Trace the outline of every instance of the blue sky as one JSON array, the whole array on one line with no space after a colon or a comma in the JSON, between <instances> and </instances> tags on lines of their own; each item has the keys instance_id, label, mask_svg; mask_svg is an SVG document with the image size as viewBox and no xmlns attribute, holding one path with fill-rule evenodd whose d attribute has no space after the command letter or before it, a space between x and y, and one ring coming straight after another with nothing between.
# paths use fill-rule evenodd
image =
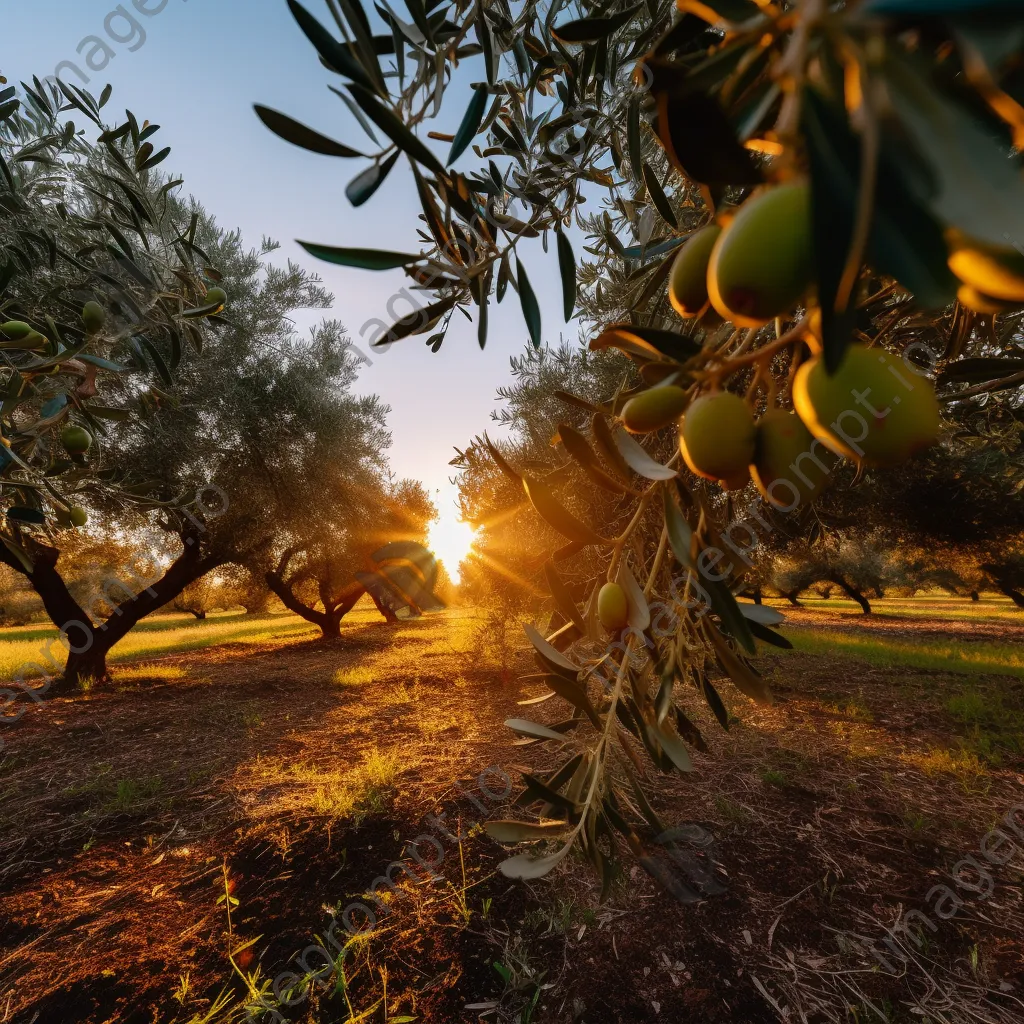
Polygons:
<instances>
[{"instance_id":1,"label":"blue sky","mask_svg":"<svg viewBox=\"0 0 1024 1024\"><path fill-rule=\"evenodd\" d=\"M336 296L334 313L358 343L360 328L372 319L390 320L387 303L407 281L401 271L378 274L329 266L312 259L295 244L295 238L332 244L416 251L417 198L407 163L401 160L372 200L358 210L348 204L343 187L366 163L319 156L291 146L265 130L251 109L255 101L274 107L358 149L369 142L328 85L341 83L322 67L282 0L166 0L135 0L139 8L154 12L148 17L126 0L33 0L22 4L5 4L4 27L7 42L0 71L12 82L51 74L61 60L74 60L92 79L88 87L96 95L107 81L113 85L110 111L126 108L162 126L159 138L174 151L166 164L225 227L238 227L253 247L267 234L282 243L281 258L290 257L320 274ZM446 485L453 449L489 427L497 387L508 379L508 357L521 351L528 335L512 290L501 305L491 307L487 349L479 351L475 326L457 313L441 352L432 355L421 338L410 338L371 356L375 364L362 370L358 390L378 393L393 408L388 422L395 437L390 459L397 473L422 479L449 511L453 493ZM555 247L546 255L537 240L520 249L541 304L546 341L577 337L577 323L563 324ZM480 57L467 61L447 96L441 116L427 130L454 131L469 97L468 83L484 77ZM76 51L90 34L102 37L116 54L103 71L89 72ZM121 5L145 31L145 43L124 17L106 18ZM330 17L323 0L306 0L306 6L329 25ZM448 145L427 141L443 159ZM458 166L475 166L471 151L461 158Z\"/></svg>"}]
</instances>

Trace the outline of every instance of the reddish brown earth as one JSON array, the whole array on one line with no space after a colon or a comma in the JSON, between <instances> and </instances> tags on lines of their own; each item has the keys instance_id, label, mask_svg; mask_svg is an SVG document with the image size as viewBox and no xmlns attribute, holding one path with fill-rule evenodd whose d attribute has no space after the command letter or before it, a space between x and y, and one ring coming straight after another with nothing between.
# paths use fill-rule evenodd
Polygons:
<instances>
[{"instance_id":1,"label":"reddish brown earth","mask_svg":"<svg viewBox=\"0 0 1024 1024\"><path fill-rule=\"evenodd\" d=\"M913 1001L950 1021L1024 1019L1024 851L994 873L990 898L968 898L894 979L845 934L879 942L902 908L928 910L927 894L1023 794L1020 751L1002 750L995 766L959 749L967 738L945 710L945 698L964 689L965 677L877 669L849 660L791 654L764 660L778 702L759 708L723 682L721 690L735 720L726 734L688 694L684 700L711 747L686 778L651 776L655 807L667 823L697 823L715 838L710 852L728 883L726 892L693 905L678 905L630 860L605 904L590 870L574 854L544 881L513 883L496 872L505 852L473 826L487 814L508 816L478 788L481 771L552 767L557 755L541 746L512 748L502 720L525 713L516 702L536 693L492 662L482 620L463 611L411 623L348 627L339 643L288 641L256 649L229 645L164 661L185 668L186 679L56 701L30 711L7 735L0 810L0 1022L206 1022L244 1020L245 981L271 981L384 871L441 811L471 834L460 845L446 840L436 882L402 884L375 934L348 950L346 991L316 992L283 1013L293 1021L367 1020L567 1022L767 1022L804 1012L807 1020L858 1019L923 1020ZM369 749L394 762L387 781L373 785L363 764ZM362 803L339 816L329 813L329 796L345 786L358 790ZM1003 691L1008 707L1024 709L1021 680L984 679ZM365 680L345 687L332 681L337 670L367 669ZM532 718L559 718L553 702L528 710Z\"/></svg>"}]
</instances>

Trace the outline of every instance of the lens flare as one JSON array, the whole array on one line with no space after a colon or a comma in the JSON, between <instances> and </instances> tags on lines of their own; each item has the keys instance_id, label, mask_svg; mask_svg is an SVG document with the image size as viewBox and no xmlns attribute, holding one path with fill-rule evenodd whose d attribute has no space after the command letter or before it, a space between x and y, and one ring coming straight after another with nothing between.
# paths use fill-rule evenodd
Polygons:
<instances>
[{"instance_id":1,"label":"lens flare","mask_svg":"<svg viewBox=\"0 0 1024 1024\"><path fill-rule=\"evenodd\" d=\"M453 583L458 583L460 579L459 567L462 562L469 554L476 537L476 529L469 523L456 519L453 514L443 515L430 526L427 544L435 556L444 566Z\"/></svg>"}]
</instances>

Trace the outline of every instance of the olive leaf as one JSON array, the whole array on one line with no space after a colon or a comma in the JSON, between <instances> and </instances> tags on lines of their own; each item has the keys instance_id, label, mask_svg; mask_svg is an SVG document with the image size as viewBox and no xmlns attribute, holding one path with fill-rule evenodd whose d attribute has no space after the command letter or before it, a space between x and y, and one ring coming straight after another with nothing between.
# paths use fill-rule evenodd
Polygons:
<instances>
[{"instance_id":1,"label":"olive leaf","mask_svg":"<svg viewBox=\"0 0 1024 1024\"><path fill-rule=\"evenodd\" d=\"M608 539L601 536L566 510L557 500L548 486L539 480L523 477L524 490L540 516L556 530L571 540L590 545L605 545L611 543Z\"/></svg>"},{"instance_id":2,"label":"olive leaf","mask_svg":"<svg viewBox=\"0 0 1024 1024\"><path fill-rule=\"evenodd\" d=\"M533 823L510 820L497 820L484 822L484 828L490 837L502 843L516 843L540 839L548 839L564 837L568 833L570 826L564 822Z\"/></svg>"},{"instance_id":3,"label":"olive leaf","mask_svg":"<svg viewBox=\"0 0 1024 1024\"><path fill-rule=\"evenodd\" d=\"M526 635L537 652L546 663L558 673L566 675L570 678L576 679L579 673L578 667L548 642L532 624L526 623L524 629Z\"/></svg>"},{"instance_id":4,"label":"olive leaf","mask_svg":"<svg viewBox=\"0 0 1024 1024\"><path fill-rule=\"evenodd\" d=\"M484 445L491 457L504 475L518 486L522 485L523 479L521 475L509 464L485 434L483 440Z\"/></svg>"},{"instance_id":5,"label":"olive leaf","mask_svg":"<svg viewBox=\"0 0 1024 1024\"><path fill-rule=\"evenodd\" d=\"M558 230L556 234L556 241L563 296L563 311L564 319L568 323L572 318L576 302L577 284L576 264L571 242L562 230Z\"/></svg>"},{"instance_id":6,"label":"olive leaf","mask_svg":"<svg viewBox=\"0 0 1024 1024\"><path fill-rule=\"evenodd\" d=\"M623 481L627 482L631 481L631 470L616 443L611 429L604 417L601 413L595 413L591 420L591 427L595 442L601 455L609 465Z\"/></svg>"},{"instance_id":7,"label":"olive leaf","mask_svg":"<svg viewBox=\"0 0 1024 1024\"><path fill-rule=\"evenodd\" d=\"M456 304L456 297L446 297L413 311L396 321L382 337L373 342L374 347L384 346L412 335L422 333L432 328L443 315L451 310Z\"/></svg>"},{"instance_id":8,"label":"olive leaf","mask_svg":"<svg viewBox=\"0 0 1024 1024\"><path fill-rule=\"evenodd\" d=\"M853 310L835 312L834 299L847 259L853 229L859 183L860 144L847 125L843 111L830 104L814 89L805 90L802 124L811 168L812 224L827 369L834 371L839 365L853 330ZM867 253L880 271L892 275L926 307L940 307L953 300L958 285L946 262L947 252L941 226L907 188L899 156L883 144L877 169L877 196Z\"/></svg>"},{"instance_id":9,"label":"olive leaf","mask_svg":"<svg viewBox=\"0 0 1024 1024\"><path fill-rule=\"evenodd\" d=\"M581 633L586 633L586 627L578 608L566 585L559 575L552 561L545 561L544 570L549 589L559 611L577 627Z\"/></svg>"},{"instance_id":10,"label":"olive leaf","mask_svg":"<svg viewBox=\"0 0 1024 1024\"><path fill-rule=\"evenodd\" d=\"M685 773L691 772L693 768L689 753L683 741L665 725L653 727L654 736L664 751L678 770Z\"/></svg>"},{"instance_id":11,"label":"olive leaf","mask_svg":"<svg viewBox=\"0 0 1024 1024\"><path fill-rule=\"evenodd\" d=\"M596 351L611 347L630 355L648 359L659 359L663 355L676 360L685 360L701 352L701 346L693 340L671 331L655 328L634 326L630 324L615 324L608 327L590 342L590 348Z\"/></svg>"},{"instance_id":12,"label":"olive leaf","mask_svg":"<svg viewBox=\"0 0 1024 1024\"><path fill-rule=\"evenodd\" d=\"M648 479L657 481L671 479L677 476L677 472L653 459L642 446L627 433L622 427L615 427L612 433L614 442L626 463L636 472Z\"/></svg>"},{"instance_id":13,"label":"olive leaf","mask_svg":"<svg viewBox=\"0 0 1024 1024\"><path fill-rule=\"evenodd\" d=\"M299 240L298 244L316 258L339 265L371 270L387 270L406 266L421 259L419 255L360 248L333 247Z\"/></svg>"},{"instance_id":14,"label":"olive leaf","mask_svg":"<svg viewBox=\"0 0 1024 1024\"><path fill-rule=\"evenodd\" d=\"M581 467L590 479L598 486L612 493L621 494L627 493L628 489L609 475L601 468L598 458L583 435L567 424L559 424L558 437L568 453Z\"/></svg>"},{"instance_id":15,"label":"olive leaf","mask_svg":"<svg viewBox=\"0 0 1024 1024\"><path fill-rule=\"evenodd\" d=\"M619 563L616 577L616 581L622 588L626 594L629 625L641 633L648 628L651 620L648 604L643 591L623 558Z\"/></svg>"},{"instance_id":16,"label":"olive leaf","mask_svg":"<svg viewBox=\"0 0 1024 1024\"><path fill-rule=\"evenodd\" d=\"M401 149L408 155L439 175L444 176L444 168L437 158L394 112L380 102L371 90L353 82L347 87L356 102L371 121Z\"/></svg>"},{"instance_id":17,"label":"olive leaf","mask_svg":"<svg viewBox=\"0 0 1024 1024\"><path fill-rule=\"evenodd\" d=\"M559 732L546 726L523 719L509 719L504 722L505 726L522 735L540 739L552 739L561 742L566 742L566 736Z\"/></svg>"},{"instance_id":18,"label":"olive leaf","mask_svg":"<svg viewBox=\"0 0 1024 1024\"><path fill-rule=\"evenodd\" d=\"M316 49L321 58L329 68L355 82L367 87L372 87L370 80L362 67L353 57L348 47L340 43L296 0L287 0L290 11L304 33Z\"/></svg>"},{"instance_id":19,"label":"olive leaf","mask_svg":"<svg viewBox=\"0 0 1024 1024\"><path fill-rule=\"evenodd\" d=\"M535 349L539 349L542 340L541 329L541 317L539 305L536 296L528 279L523 263L517 257L517 281L521 307L530 335L532 343Z\"/></svg>"},{"instance_id":20,"label":"olive leaf","mask_svg":"<svg viewBox=\"0 0 1024 1024\"><path fill-rule=\"evenodd\" d=\"M783 649L793 649L792 641L764 625L756 621L750 621L748 624L749 628L755 639L758 639L773 646Z\"/></svg>"},{"instance_id":21,"label":"olive leaf","mask_svg":"<svg viewBox=\"0 0 1024 1024\"><path fill-rule=\"evenodd\" d=\"M567 843L563 848L554 854L538 858L523 854L507 859L499 864L499 869L503 875L514 879L529 880L544 877L565 858L572 845Z\"/></svg>"},{"instance_id":22,"label":"olive leaf","mask_svg":"<svg viewBox=\"0 0 1024 1024\"><path fill-rule=\"evenodd\" d=\"M693 532L675 500L666 488L663 492L663 503L665 523L669 544L674 555L681 566L693 569Z\"/></svg>"},{"instance_id":23,"label":"olive leaf","mask_svg":"<svg viewBox=\"0 0 1024 1024\"><path fill-rule=\"evenodd\" d=\"M321 154L345 158L363 156L360 152L333 140L306 126L286 115L256 103L254 110L264 125L281 138L304 149Z\"/></svg>"},{"instance_id":24,"label":"olive leaf","mask_svg":"<svg viewBox=\"0 0 1024 1024\"><path fill-rule=\"evenodd\" d=\"M657 177L649 164L645 163L642 166L642 177L652 201L661 217L674 228L678 227L676 217Z\"/></svg>"},{"instance_id":25,"label":"olive leaf","mask_svg":"<svg viewBox=\"0 0 1024 1024\"><path fill-rule=\"evenodd\" d=\"M763 679L748 666L733 652L720 632L705 618L705 632L712 644L719 662L740 691L758 703L772 704L772 697Z\"/></svg>"},{"instance_id":26,"label":"olive leaf","mask_svg":"<svg viewBox=\"0 0 1024 1024\"><path fill-rule=\"evenodd\" d=\"M1024 372L1024 358L990 357L974 357L960 360L942 367L938 377L939 383L957 382L970 383L981 383Z\"/></svg>"},{"instance_id":27,"label":"olive leaf","mask_svg":"<svg viewBox=\"0 0 1024 1024\"><path fill-rule=\"evenodd\" d=\"M350 181L346 188L346 195L352 205L356 207L360 206L370 199L383 182L398 159L399 154L397 150L381 164L373 164Z\"/></svg>"},{"instance_id":28,"label":"olive leaf","mask_svg":"<svg viewBox=\"0 0 1024 1024\"><path fill-rule=\"evenodd\" d=\"M757 623L768 626L780 624L785 621L785 615L779 610L763 604L738 603L738 607L742 615L750 622Z\"/></svg>"},{"instance_id":29,"label":"olive leaf","mask_svg":"<svg viewBox=\"0 0 1024 1024\"><path fill-rule=\"evenodd\" d=\"M585 17L564 23L551 29L552 35L562 43L584 43L604 39L626 25L645 5L639 4L612 16Z\"/></svg>"},{"instance_id":30,"label":"olive leaf","mask_svg":"<svg viewBox=\"0 0 1024 1024\"><path fill-rule=\"evenodd\" d=\"M1008 158L1003 149L972 113L934 86L914 59L897 54L894 48L887 48L882 70L891 103L920 153L928 160L935 184L926 197L932 212L944 222L957 227L975 239L1003 247L1009 239L1024 240L1024 182L1017 162Z\"/></svg>"},{"instance_id":31,"label":"olive leaf","mask_svg":"<svg viewBox=\"0 0 1024 1024\"><path fill-rule=\"evenodd\" d=\"M45 514L38 509L29 507L15 506L8 508L6 512L7 518L22 523L34 525L43 525L47 522Z\"/></svg>"},{"instance_id":32,"label":"olive leaf","mask_svg":"<svg viewBox=\"0 0 1024 1024\"><path fill-rule=\"evenodd\" d=\"M657 101L658 119L657 124L658 134L667 155L675 168L691 180L708 185L753 185L761 181L761 175L750 153L737 140L735 130L716 99L699 91L684 89L677 82L661 86L654 60L646 62L656 72L652 89Z\"/></svg>"},{"instance_id":33,"label":"olive leaf","mask_svg":"<svg viewBox=\"0 0 1024 1024\"><path fill-rule=\"evenodd\" d=\"M477 133L483 119L487 101L487 89L477 84L474 88L474 93L461 123L455 135L447 161L450 166L468 147Z\"/></svg>"},{"instance_id":34,"label":"olive leaf","mask_svg":"<svg viewBox=\"0 0 1024 1024\"><path fill-rule=\"evenodd\" d=\"M634 180L638 185L643 183L642 170L643 165L640 134L640 97L633 97L627 107L627 124L626 128L627 148L627 153Z\"/></svg>"}]
</instances>

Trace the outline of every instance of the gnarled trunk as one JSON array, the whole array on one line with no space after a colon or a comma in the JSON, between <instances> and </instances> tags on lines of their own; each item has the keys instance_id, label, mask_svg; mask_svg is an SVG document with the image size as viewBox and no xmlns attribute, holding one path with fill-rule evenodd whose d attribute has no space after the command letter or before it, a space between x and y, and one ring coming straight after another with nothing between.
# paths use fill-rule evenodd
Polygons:
<instances>
[{"instance_id":1,"label":"gnarled trunk","mask_svg":"<svg viewBox=\"0 0 1024 1024\"><path fill-rule=\"evenodd\" d=\"M190 532L182 533L183 553L170 565L162 577L149 583L145 589L117 604L108 619L92 630L92 642L79 652L72 643L64 675L65 684L71 690L87 680L104 681L109 677L106 662L107 655L113 646L123 639L139 621L178 597L186 587L222 564L224 560L220 557L204 557L200 554L198 535ZM198 617L205 617L205 612L194 613Z\"/></svg>"},{"instance_id":2,"label":"gnarled trunk","mask_svg":"<svg viewBox=\"0 0 1024 1024\"><path fill-rule=\"evenodd\" d=\"M1019 589L1021 585L1020 571L1008 566L996 564L986 564L981 566L982 570L986 572L998 590L1010 599L1018 607L1024 608L1024 593Z\"/></svg>"},{"instance_id":3,"label":"gnarled trunk","mask_svg":"<svg viewBox=\"0 0 1024 1024\"><path fill-rule=\"evenodd\" d=\"M127 596L115 606L106 621L96 624L82 605L71 594L57 567L60 553L57 548L31 542L30 553L33 567L28 572L23 564L5 549L0 549L0 558L24 575L41 599L51 621L61 632L69 651L64 671L57 679L52 679L35 696L60 696L72 693L85 681L105 681L108 677L107 656L111 648L124 637L140 620L178 597L185 587L223 563L223 558L203 557L200 553L200 538L197 531L182 532L183 552L158 581L143 581L144 589L136 594L121 581L114 581Z\"/></svg>"},{"instance_id":4,"label":"gnarled trunk","mask_svg":"<svg viewBox=\"0 0 1024 1024\"><path fill-rule=\"evenodd\" d=\"M1024 593L1023 593L1004 581L995 580L996 585L1001 592L1012 600L1013 603L1018 607L1024 608Z\"/></svg>"},{"instance_id":5,"label":"gnarled trunk","mask_svg":"<svg viewBox=\"0 0 1024 1024\"><path fill-rule=\"evenodd\" d=\"M837 585L846 595L858 603L865 615L871 614L872 610L868 599L854 586L837 574L837 575L830 577L831 581Z\"/></svg>"},{"instance_id":6,"label":"gnarled trunk","mask_svg":"<svg viewBox=\"0 0 1024 1024\"><path fill-rule=\"evenodd\" d=\"M400 620L394 610L381 602L372 592L370 596L376 608L388 623L395 623Z\"/></svg>"},{"instance_id":7,"label":"gnarled trunk","mask_svg":"<svg viewBox=\"0 0 1024 1024\"><path fill-rule=\"evenodd\" d=\"M287 609L318 626L324 639L337 639L341 636L340 625L342 620L364 593L364 587L356 582L349 585L336 597L326 599L324 612L305 604L295 594L290 583L284 577L288 562L284 560L284 566L275 571L265 572L265 579L272 592L277 595Z\"/></svg>"},{"instance_id":8,"label":"gnarled trunk","mask_svg":"<svg viewBox=\"0 0 1024 1024\"><path fill-rule=\"evenodd\" d=\"M95 645L79 653L70 651L63 675L58 681L52 695L68 694L92 684L109 681L109 673L106 660L111 645Z\"/></svg>"},{"instance_id":9,"label":"gnarled trunk","mask_svg":"<svg viewBox=\"0 0 1024 1024\"><path fill-rule=\"evenodd\" d=\"M800 590L794 590L792 591L780 591L781 595L787 599L792 606L797 607L803 607L802 603L798 600Z\"/></svg>"},{"instance_id":10,"label":"gnarled trunk","mask_svg":"<svg viewBox=\"0 0 1024 1024\"><path fill-rule=\"evenodd\" d=\"M39 545L32 552L33 570L25 575L40 598L51 621L61 632L70 649L68 665L87 658L96 649L96 628L87 613L70 593L64 580L56 567L60 554L58 549ZM81 676L65 668L64 673L50 682L40 693L49 696L63 696L75 691L81 679L92 678L103 680L107 675L104 652L89 659L89 672Z\"/></svg>"}]
</instances>

